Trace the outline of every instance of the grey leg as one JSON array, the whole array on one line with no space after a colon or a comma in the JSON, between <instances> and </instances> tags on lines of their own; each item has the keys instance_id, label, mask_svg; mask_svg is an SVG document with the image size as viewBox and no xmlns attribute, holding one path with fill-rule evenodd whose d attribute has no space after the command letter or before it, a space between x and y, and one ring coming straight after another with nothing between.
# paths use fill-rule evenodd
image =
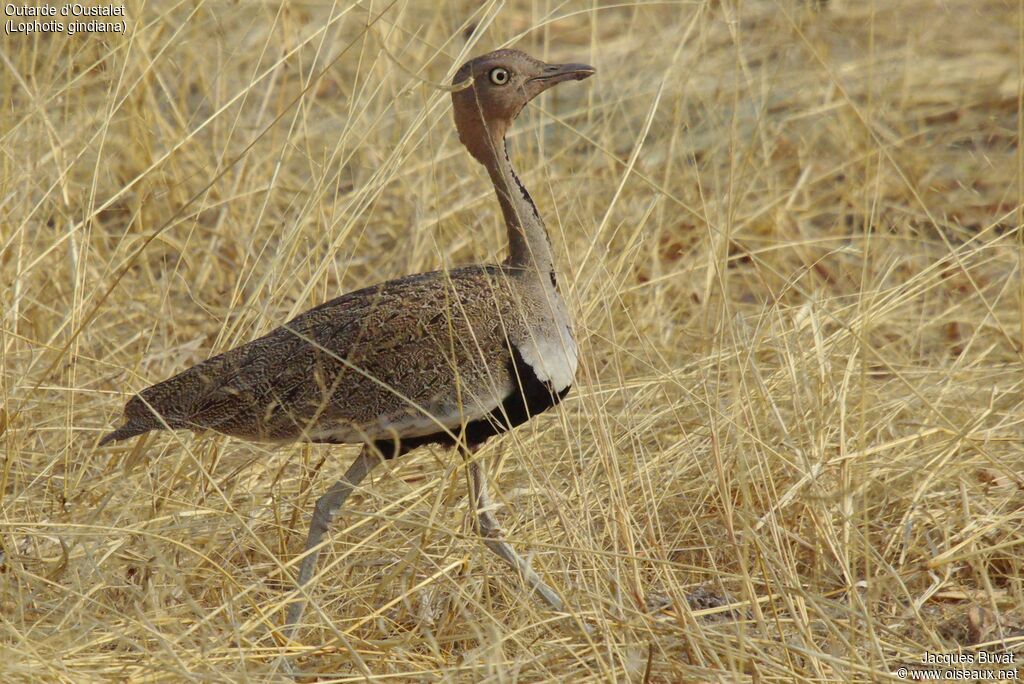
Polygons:
<instances>
[{"instance_id":1,"label":"grey leg","mask_svg":"<svg viewBox=\"0 0 1024 684\"><path fill-rule=\"evenodd\" d=\"M341 479L336 482L328 491L317 500L304 549L305 556L301 563L297 585L301 593L288 608L284 632L286 637L291 638L305 608L305 588L315 572L321 542L338 512L342 507L350 494L381 460L371 447L364 446L359 454Z\"/></svg>"},{"instance_id":2,"label":"grey leg","mask_svg":"<svg viewBox=\"0 0 1024 684\"><path fill-rule=\"evenodd\" d=\"M510 545L501 539L501 530L492 510L492 505L488 492L486 474L481 464L476 461L470 461L469 467L471 475L471 499L475 504L479 532L488 548L518 572L528 587L538 594L550 607L557 611L563 611L563 603L559 596L530 568L528 562L516 553Z\"/></svg>"}]
</instances>

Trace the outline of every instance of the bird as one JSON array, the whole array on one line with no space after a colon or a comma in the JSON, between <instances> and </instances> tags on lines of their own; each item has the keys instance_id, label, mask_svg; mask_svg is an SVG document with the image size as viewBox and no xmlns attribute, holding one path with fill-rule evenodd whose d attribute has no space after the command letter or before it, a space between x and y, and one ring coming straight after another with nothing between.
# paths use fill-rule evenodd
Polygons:
<instances>
[{"instance_id":1,"label":"bird","mask_svg":"<svg viewBox=\"0 0 1024 684\"><path fill-rule=\"evenodd\" d=\"M563 600L508 543L492 510L486 471L475 453L489 438L507 431L560 403L574 383L579 351L557 276L552 245L539 209L511 164L506 137L514 119L531 100L558 83L589 78L597 70L580 63L549 64L516 49L500 49L466 61L453 76L451 92L454 120L460 142L486 170L495 192L507 232L507 257L499 263L471 265L401 277L341 295L303 313L261 337L213 357L137 393L125 403L123 424L100 439L99 446L158 430L212 431L244 440L274 443L362 444L362 448L344 475L316 501L284 627L291 637L302 616L323 538L349 496L378 464L428 444L457 449L468 462L470 498L479 534L488 548L516 571L526 586L555 611L564 611Z\"/></svg>"}]
</instances>

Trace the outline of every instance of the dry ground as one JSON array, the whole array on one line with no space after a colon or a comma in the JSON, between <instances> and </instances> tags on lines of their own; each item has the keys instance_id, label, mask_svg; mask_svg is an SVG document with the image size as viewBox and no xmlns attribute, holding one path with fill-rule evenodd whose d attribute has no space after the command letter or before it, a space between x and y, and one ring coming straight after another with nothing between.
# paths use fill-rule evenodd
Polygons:
<instances>
[{"instance_id":1,"label":"dry ground","mask_svg":"<svg viewBox=\"0 0 1024 684\"><path fill-rule=\"evenodd\" d=\"M127 0L127 36L5 35L0 42L0 354L0 496L0 681L270 681L282 678L274 657L291 651L304 670L350 682L370 673L396 681L876 681L929 652L1024 652L1024 468L1021 93L1021 6L1011 1L956 0L470 3L193 0L163 3ZM273 637L313 500L348 464L350 448L256 446L213 436L167 435L96 449L130 393L243 341L332 296L387 277L502 256L500 216L484 175L457 143L442 82L464 58L510 42L551 60L591 61L599 75L552 91L523 114L516 128L512 154L549 222L584 351L577 387L561 409L487 446L485 458L504 457L499 481L506 532L595 629L590 635L540 608L473 536L459 458L425 450L382 469L336 526L299 642L287 646Z\"/></svg>"}]
</instances>

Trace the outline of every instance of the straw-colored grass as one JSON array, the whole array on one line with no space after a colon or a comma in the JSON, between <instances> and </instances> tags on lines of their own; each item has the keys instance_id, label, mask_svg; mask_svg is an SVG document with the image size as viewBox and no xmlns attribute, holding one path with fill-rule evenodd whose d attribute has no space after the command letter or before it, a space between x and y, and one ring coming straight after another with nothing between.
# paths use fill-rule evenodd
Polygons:
<instances>
[{"instance_id":1,"label":"straw-colored grass","mask_svg":"<svg viewBox=\"0 0 1024 684\"><path fill-rule=\"evenodd\" d=\"M348 682L374 675L396 681L876 681L932 652L1024 654L1024 470L1021 92L1021 6L1011 0L584 2L144 2L127 1L127 34L4 36L0 44L0 304L2 500L0 511L0 681L268 681L283 678L279 656L290 653L301 670ZM596 78L559 87L530 106L514 128L513 157L549 222L583 353L577 386L562 407L487 445L483 457L503 462L497 478L505 532L595 630L590 634L546 611L474 536L459 457L424 449L380 470L336 523L296 644L275 639L313 501L346 468L355 448L255 445L220 437L164 433L98 450L131 393L264 332L315 303L384 278L503 256L501 218L486 176L457 143L443 82L464 59L510 42L546 59L594 63Z\"/></svg>"}]
</instances>

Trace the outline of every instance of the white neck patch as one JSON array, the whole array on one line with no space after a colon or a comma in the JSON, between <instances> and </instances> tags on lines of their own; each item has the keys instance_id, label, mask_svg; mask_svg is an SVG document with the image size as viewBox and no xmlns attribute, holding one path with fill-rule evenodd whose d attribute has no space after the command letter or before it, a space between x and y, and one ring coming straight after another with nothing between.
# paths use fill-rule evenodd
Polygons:
<instances>
[{"instance_id":1,"label":"white neck patch","mask_svg":"<svg viewBox=\"0 0 1024 684\"><path fill-rule=\"evenodd\" d=\"M578 359L578 348L568 327L560 324L557 328L559 335L550 335L542 337L532 336L516 347L523 359L531 368L539 380L550 385L554 391L561 392L572 385L577 367Z\"/></svg>"}]
</instances>

